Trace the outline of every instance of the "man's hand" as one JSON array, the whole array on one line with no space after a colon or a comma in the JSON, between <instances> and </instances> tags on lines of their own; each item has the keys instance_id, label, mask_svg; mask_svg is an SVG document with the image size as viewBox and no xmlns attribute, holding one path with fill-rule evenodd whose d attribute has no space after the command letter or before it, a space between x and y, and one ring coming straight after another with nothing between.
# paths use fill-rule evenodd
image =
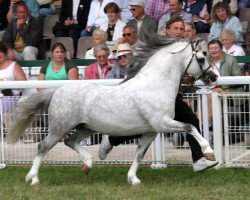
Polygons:
<instances>
[{"instance_id":1,"label":"man's hand","mask_svg":"<svg viewBox=\"0 0 250 200\"><path fill-rule=\"evenodd\" d=\"M16 59L16 57L13 49L8 49L8 53L7 56L8 54L8 59L11 60L15 61Z\"/></svg>"}]
</instances>

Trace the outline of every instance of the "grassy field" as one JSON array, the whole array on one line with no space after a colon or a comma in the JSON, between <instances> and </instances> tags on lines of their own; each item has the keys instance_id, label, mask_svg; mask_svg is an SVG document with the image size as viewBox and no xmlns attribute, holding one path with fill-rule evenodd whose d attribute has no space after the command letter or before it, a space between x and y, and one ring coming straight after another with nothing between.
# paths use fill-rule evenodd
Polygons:
<instances>
[{"instance_id":1,"label":"grassy field","mask_svg":"<svg viewBox=\"0 0 250 200\"><path fill-rule=\"evenodd\" d=\"M29 170L29 167L10 167L0 170L0 199L3 200L57 200L80 200L84 199L91 200L120 200L124 199L129 200L166 200L170 199L177 200L181 199L190 200L250 200L250 169L222 169L218 170L212 169L198 173L194 173L191 168L185 167L171 167L159 170L154 170L148 167L141 167L138 172L138 176L142 181L142 185L134 187L127 184L127 167L94 167L90 172L88 176L83 175L82 171L80 166L56 167L46 166L42 166L39 174L40 180L40 185L34 186L30 186L30 182L26 183L24 179Z\"/></svg>"}]
</instances>

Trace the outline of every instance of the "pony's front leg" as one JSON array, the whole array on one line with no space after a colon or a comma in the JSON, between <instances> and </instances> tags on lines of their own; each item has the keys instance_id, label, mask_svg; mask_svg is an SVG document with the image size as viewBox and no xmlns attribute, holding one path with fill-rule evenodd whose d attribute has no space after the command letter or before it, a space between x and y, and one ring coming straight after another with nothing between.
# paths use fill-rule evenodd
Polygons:
<instances>
[{"instance_id":1,"label":"pony's front leg","mask_svg":"<svg viewBox=\"0 0 250 200\"><path fill-rule=\"evenodd\" d=\"M193 125L189 125L191 126L191 131L187 132L190 134L197 140L201 147L201 149L204 155L205 156L209 159L213 159L215 160L214 156L214 152L212 148L210 147L209 142L204 139Z\"/></svg>"},{"instance_id":2,"label":"pony's front leg","mask_svg":"<svg viewBox=\"0 0 250 200\"><path fill-rule=\"evenodd\" d=\"M133 185L134 186L139 185L141 182L137 177L136 175L139 164L139 163L143 158L147 150L154 139L155 139L156 135L154 132L153 134L151 134L143 135L138 145L138 147L136 151L135 157L131 166L128 172L128 180L129 184Z\"/></svg>"}]
</instances>

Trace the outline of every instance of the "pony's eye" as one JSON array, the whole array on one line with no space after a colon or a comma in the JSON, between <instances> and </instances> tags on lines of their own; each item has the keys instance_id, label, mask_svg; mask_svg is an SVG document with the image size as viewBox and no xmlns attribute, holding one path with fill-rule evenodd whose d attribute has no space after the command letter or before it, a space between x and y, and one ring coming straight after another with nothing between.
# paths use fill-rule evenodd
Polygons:
<instances>
[{"instance_id":1,"label":"pony's eye","mask_svg":"<svg viewBox=\"0 0 250 200\"><path fill-rule=\"evenodd\" d=\"M198 58L197 60L199 64L204 64L205 60L205 58Z\"/></svg>"}]
</instances>

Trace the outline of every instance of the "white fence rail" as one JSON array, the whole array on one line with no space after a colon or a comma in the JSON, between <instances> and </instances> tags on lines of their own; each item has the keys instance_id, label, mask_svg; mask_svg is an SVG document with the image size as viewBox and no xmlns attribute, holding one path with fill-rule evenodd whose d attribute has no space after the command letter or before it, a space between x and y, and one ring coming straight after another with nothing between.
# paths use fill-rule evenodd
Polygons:
<instances>
[{"instance_id":1,"label":"white fence rail","mask_svg":"<svg viewBox=\"0 0 250 200\"><path fill-rule=\"evenodd\" d=\"M242 124L236 125L240 127L237 129L243 130L241 137L243 138L240 142L232 143L226 138L231 136L230 121L226 121L228 111L223 99L229 97L228 94L213 95L214 123L214 147L216 156L220 163L229 166L239 166L250 167L249 146L249 109L246 106L249 99L249 93L237 94L245 100L245 108L248 109L244 111L244 127ZM29 128L24 137L16 145L10 145L5 142L5 138L8 130L8 121L15 117L11 112L4 112L3 103L0 103L1 119L0 167L6 165L31 164L35 156L38 143L24 143L29 135L35 135L36 138L42 138L47 132L47 127L39 120ZM180 134L172 133L170 134L159 134L155 141L150 147L145 156L143 163L148 164L152 164L152 168L165 167L166 164L171 165L182 164L191 164L191 152L188 145L185 140L185 134ZM130 143L121 145L113 149L105 162L98 159L98 144L93 144L89 146L85 146L94 156L96 164L110 163L113 164L126 164L131 163L136 149L136 140ZM201 120L201 127L204 137L209 140L210 136L207 119L207 95L210 91L206 88L204 88L196 94L191 94L186 97L187 100ZM43 163L52 164L77 164L81 163L81 159L78 154L64 145L63 142L59 142L48 154L45 158ZM24 94L29 94L37 88L55 88L73 81L12 81L8 82L1 82L0 90L9 88L24 89ZM250 84L250 77L238 77L232 81L231 76L228 81L227 77L219 78L218 83L223 84L231 84L230 80L236 84ZM113 85L117 84L122 80L89 80L98 84ZM14 105L17 99L13 96L14 100L10 101L10 105ZM238 111L239 115L243 111ZM222 138L224 136L224 142Z\"/></svg>"}]
</instances>

